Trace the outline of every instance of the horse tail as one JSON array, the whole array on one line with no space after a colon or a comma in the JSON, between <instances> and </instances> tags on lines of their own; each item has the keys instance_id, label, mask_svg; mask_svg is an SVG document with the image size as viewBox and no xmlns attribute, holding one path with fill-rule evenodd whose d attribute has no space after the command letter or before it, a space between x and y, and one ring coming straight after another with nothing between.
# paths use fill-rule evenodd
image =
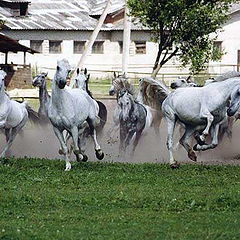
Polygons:
<instances>
[{"instance_id":1,"label":"horse tail","mask_svg":"<svg viewBox=\"0 0 240 240\"><path fill-rule=\"evenodd\" d=\"M25 100L22 104L24 104L27 111L28 112L28 116L29 120L35 124L39 124L40 123L40 119L37 112L32 109Z\"/></svg>"},{"instance_id":2,"label":"horse tail","mask_svg":"<svg viewBox=\"0 0 240 240\"><path fill-rule=\"evenodd\" d=\"M107 109L105 105L106 104L104 104L100 101L96 101L99 107L99 111L98 116L100 118L100 122L98 126L96 128L97 132L101 134L104 127L106 123L107 119Z\"/></svg>"}]
</instances>

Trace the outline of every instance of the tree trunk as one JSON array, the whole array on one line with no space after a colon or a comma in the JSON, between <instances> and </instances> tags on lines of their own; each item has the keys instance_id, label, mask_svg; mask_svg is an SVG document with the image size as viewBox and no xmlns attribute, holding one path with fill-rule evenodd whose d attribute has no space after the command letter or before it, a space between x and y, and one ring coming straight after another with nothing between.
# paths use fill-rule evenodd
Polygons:
<instances>
[{"instance_id":1,"label":"tree trunk","mask_svg":"<svg viewBox=\"0 0 240 240\"><path fill-rule=\"evenodd\" d=\"M124 73L127 75L128 70L129 58L129 53L131 37L131 17L129 17L129 11L127 5L127 0L125 0L125 6L124 23L123 40L123 45L122 62L122 73Z\"/></svg>"},{"instance_id":2,"label":"tree trunk","mask_svg":"<svg viewBox=\"0 0 240 240\"><path fill-rule=\"evenodd\" d=\"M111 5L111 0L108 0L105 8L100 18L99 19L98 23L92 34L84 51L81 57L71 78L70 86L73 87L74 83L74 79L76 75L77 68L83 68L87 55L89 54L92 49L92 47L102 26L107 15L110 7Z\"/></svg>"}]
</instances>

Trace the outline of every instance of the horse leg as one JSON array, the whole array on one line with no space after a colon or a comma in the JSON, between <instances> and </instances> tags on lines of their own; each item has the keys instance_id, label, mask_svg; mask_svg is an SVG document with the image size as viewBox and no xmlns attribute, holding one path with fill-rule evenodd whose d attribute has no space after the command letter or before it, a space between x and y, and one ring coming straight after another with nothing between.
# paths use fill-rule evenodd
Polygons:
<instances>
[{"instance_id":1,"label":"horse leg","mask_svg":"<svg viewBox=\"0 0 240 240\"><path fill-rule=\"evenodd\" d=\"M12 145L13 141L14 140L16 136L26 123L28 118L26 117L28 116L24 117L22 121L15 127L6 132L7 131L5 131L7 143L6 147L5 147L0 156L1 158L2 156L2 158L6 156L6 152L9 150Z\"/></svg>"},{"instance_id":2,"label":"horse leg","mask_svg":"<svg viewBox=\"0 0 240 240\"><path fill-rule=\"evenodd\" d=\"M82 161L84 157L83 156L81 153L81 149L80 151L81 148L78 146L82 145L79 143L81 142L79 136L79 131L77 126L74 126L73 128L72 126L71 133L73 141L73 151L77 159L77 161Z\"/></svg>"},{"instance_id":3,"label":"horse leg","mask_svg":"<svg viewBox=\"0 0 240 240\"><path fill-rule=\"evenodd\" d=\"M194 147L194 150L200 151L204 151L206 150L215 148L218 144L218 135L219 131L220 123L219 123L214 126L212 126L211 131L212 140L211 144L203 145L196 144Z\"/></svg>"},{"instance_id":4,"label":"horse leg","mask_svg":"<svg viewBox=\"0 0 240 240\"><path fill-rule=\"evenodd\" d=\"M170 119L167 115L166 117L167 123L168 136L167 137L167 146L169 153L169 159L171 168L175 168L179 167L179 165L175 159L174 160L173 153L173 137L176 121L174 114L173 117L172 115Z\"/></svg>"},{"instance_id":5,"label":"horse leg","mask_svg":"<svg viewBox=\"0 0 240 240\"><path fill-rule=\"evenodd\" d=\"M102 151L100 146L97 141L96 131L94 126L93 119L88 118L87 120L89 127L90 131L90 135L91 135L94 142L95 147L95 151L96 157L100 160L102 160L104 158L104 154L103 151Z\"/></svg>"},{"instance_id":6,"label":"horse leg","mask_svg":"<svg viewBox=\"0 0 240 240\"><path fill-rule=\"evenodd\" d=\"M125 127L120 123L120 140L119 151L119 155L120 153L121 157L125 157L123 155L123 152L125 155L126 146L125 141L127 136L125 135L127 135L126 132L127 132Z\"/></svg>"},{"instance_id":7,"label":"horse leg","mask_svg":"<svg viewBox=\"0 0 240 240\"><path fill-rule=\"evenodd\" d=\"M68 149L66 144L65 139L63 135L63 132L58 129L59 128L53 127L54 132L58 139L60 143L61 147L61 151L63 152L60 152L64 155L66 164L65 171L69 171L71 169L71 165L68 155Z\"/></svg>"},{"instance_id":8,"label":"horse leg","mask_svg":"<svg viewBox=\"0 0 240 240\"><path fill-rule=\"evenodd\" d=\"M143 129L141 129L141 130L136 132L136 136L134 142L133 143L133 147L131 155L133 157L136 147L137 146L140 139L141 138Z\"/></svg>"},{"instance_id":9,"label":"horse leg","mask_svg":"<svg viewBox=\"0 0 240 240\"><path fill-rule=\"evenodd\" d=\"M201 116L202 118L206 118L207 120L207 124L206 128L205 128L200 136L199 136L201 141L204 142L206 137L209 133L209 130L211 126L214 119L213 115L209 112L207 108L201 111Z\"/></svg>"},{"instance_id":10,"label":"horse leg","mask_svg":"<svg viewBox=\"0 0 240 240\"><path fill-rule=\"evenodd\" d=\"M186 150L188 153L188 157L193 161L197 161L197 157L195 152L194 152L192 148L187 141L192 134L194 133L195 129L196 128L186 126L185 129L185 131L179 142Z\"/></svg>"}]
</instances>

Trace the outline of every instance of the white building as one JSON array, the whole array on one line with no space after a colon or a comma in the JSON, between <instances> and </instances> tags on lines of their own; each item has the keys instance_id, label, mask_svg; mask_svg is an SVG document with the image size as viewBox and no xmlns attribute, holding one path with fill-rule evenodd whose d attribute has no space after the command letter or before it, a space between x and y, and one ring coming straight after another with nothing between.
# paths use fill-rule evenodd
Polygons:
<instances>
[{"instance_id":1,"label":"white building","mask_svg":"<svg viewBox=\"0 0 240 240\"><path fill-rule=\"evenodd\" d=\"M19 40L21 44L41 52L33 55L27 54L26 63L29 63L40 71L48 71L51 75L54 71L57 59L67 58L74 69L79 60L85 45L89 38L106 4L106 0L36 0L32 1L28 0L0 0L0 19L5 20L4 28L1 32L12 38ZM100 77L107 74L112 74L111 71L121 70L122 56L123 22L124 10L124 0L114 0L111 9L93 47L92 52L88 57L85 65L92 73ZM221 61L216 63L212 63L208 70L212 73L218 73L235 68L240 64L240 4L235 4L231 10L229 20L223 27L224 31L220 33L216 44L226 52ZM150 73L157 54L157 45L151 41L151 35L149 29L143 29L140 24L132 23L129 72L135 75L134 73ZM177 59L173 58L160 72L160 75L171 76L171 74L182 71L183 74L187 74L187 69L183 70L179 70ZM8 59L9 62L19 63L23 60L21 54L9 54ZM4 63L4 57L2 54L0 61Z\"/></svg>"}]
</instances>

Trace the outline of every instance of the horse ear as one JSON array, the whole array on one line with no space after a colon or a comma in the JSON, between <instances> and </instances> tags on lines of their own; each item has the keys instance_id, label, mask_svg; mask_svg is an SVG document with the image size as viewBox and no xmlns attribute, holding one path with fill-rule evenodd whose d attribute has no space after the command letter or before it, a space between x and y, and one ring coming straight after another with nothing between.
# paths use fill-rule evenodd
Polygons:
<instances>
[{"instance_id":1,"label":"horse ear","mask_svg":"<svg viewBox=\"0 0 240 240\"><path fill-rule=\"evenodd\" d=\"M77 70L77 75L79 75L80 71L78 67Z\"/></svg>"},{"instance_id":2,"label":"horse ear","mask_svg":"<svg viewBox=\"0 0 240 240\"><path fill-rule=\"evenodd\" d=\"M88 82L90 78L90 74L87 74L86 82L87 81Z\"/></svg>"},{"instance_id":3,"label":"horse ear","mask_svg":"<svg viewBox=\"0 0 240 240\"><path fill-rule=\"evenodd\" d=\"M84 74L87 75L87 68L84 69Z\"/></svg>"},{"instance_id":4,"label":"horse ear","mask_svg":"<svg viewBox=\"0 0 240 240\"><path fill-rule=\"evenodd\" d=\"M126 72L124 72L122 76L124 77L122 78L126 78Z\"/></svg>"},{"instance_id":5,"label":"horse ear","mask_svg":"<svg viewBox=\"0 0 240 240\"><path fill-rule=\"evenodd\" d=\"M186 80L187 83L190 83L191 81L191 75L189 75Z\"/></svg>"},{"instance_id":6,"label":"horse ear","mask_svg":"<svg viewBox=\"0 0 240 240\"><path fill-rule=\"evenodd\" d=\"M116 72L114 70L114 78L116 78Z\"/></svg>"},{"instance_id":7,"label":"horse ear","mask_svg":"<svg viewBox=\"0 0 240 240\"><path fill-rule=\"evenodd\" d=\"M48 73L48 72L44 74L44 77L47 77Z\"/></svg>"}]
</instances>

